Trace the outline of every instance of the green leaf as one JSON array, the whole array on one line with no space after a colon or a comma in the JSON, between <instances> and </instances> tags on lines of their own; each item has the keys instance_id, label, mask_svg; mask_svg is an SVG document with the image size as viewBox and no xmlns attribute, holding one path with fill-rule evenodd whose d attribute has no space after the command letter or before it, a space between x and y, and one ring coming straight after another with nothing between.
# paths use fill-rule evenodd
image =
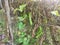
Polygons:
<instances>
[{"instance_id":1,"label":"green leaf","mask_svg":"<svg viewBox=\"0 0 60 45\"><path fill-rule=\"evenodd\" d=\"M23 45L29 45L29 38L28 40L26 36L24 39Z\"/></svg>"},{"instance_id":2,"label":"green leaf","mask_svg":"<svg viewBox=\"0 0 60 45\"><path fill-rule=\"evenodd\" d=\"M25 14L22 16L16 18L20 21L26 20L25 19L27 18L27 14Z\"/></svg>"},{"instance_id":3,"label":"green leaf","mask_svg":"<svg viewBox=\"0 0 60 45\"><path fill-rule=\"evenodd\" d=\"M19 38L19 43L22 43L23 41L23 39L21 38Z\"/></svg>"},{"instance_id":4,"label":"green leaf","mask_svg":"<svg viewBox=\"0 0 60 45\"><path fill-rule=\"evenodd\" d=\"M25 34L27 33L21 32L21 36L20 34L21 38L23 38L27 35Z\"/></svg>"},{"instance_id":5,"label":"green leaf","mask_svg":"<svg viewBox=\"0 0 60 45\"><path fill-rule=\"evenodd\" d=\"M29 19L30 25L33 25L31 13L29 13Z\"/></svg>"},{"instance_id":6,"label":"green leaf","mask_svg":"<svg viewBox=\"0 0 60 45\"><path fill-rule=\"evenodd\" d=\"M40 26L38 31L36 35L36 38L39 38L43 33L43 28Z\"/></svg>"},{"instance_id":7,"label":"green leaf","mask_svg":"<svg viewBox=\"0 0 60 45\"><path fill-rule=\"evenodd\" d=\"M14 8L13 14L15 14L17 10L18 12L19 9L17 7L15 10Z\"/></svg>"},{"instance_id":8,"label":"green leaf","mask_svg":"<svg viewBox=\"0 0 60 45\"><path fill-rule=\"evenodd\" d=\"M26 25L22 23L24 22L19 22L18 25L18 27L21 31L25 26Z\"/></svg>"},{"instance_id":9,"label":"green leaf","mask_svg":"<svg viewBox=\"0 0 60 45\"><path fill-rule=\"evenodd\" d=\"M41 33L37 35L36 38L38 38L44 33L40 32Z\"/></svg>"},{"instance_id":10,"label":"green leaf","mask_svg":"<svg viewBox=\"0 0 60 45\"><path fill-rule=\"evenodd\" d=\"M58 11L51 11L51 14L58 16L60 16L60 13L59 15Z\"/></svg>"},{"instance_id":11,"label":"green leaf","mask_svg":"<svg viewBox=\"0 0 60 45\"><path fill-rule=\"evenodd\" d=\"M20 17L16 17L20 20L18 21L22 21L26 18Z\"/></svg>"},{"instance_id":12,"label":"green leaf","mask_svg":"<svg viewBox=\"0 0 60 45\"><path fill-rule=\"evenodd\" d=\"M27 18L27 14L23 14L24 19L26 19Z\"/></svg>"},{"instance_id":13,"label":"green leaf","mask_svg":"<svg viewBox=\"0 0 60 45\"><path fill-rule=\"evenodd\" d=\"M19 8L20 12L24 12L23 11L26 6L26 4L22 4L24 5L20 5Z\"/></svg>"}]
</instances>

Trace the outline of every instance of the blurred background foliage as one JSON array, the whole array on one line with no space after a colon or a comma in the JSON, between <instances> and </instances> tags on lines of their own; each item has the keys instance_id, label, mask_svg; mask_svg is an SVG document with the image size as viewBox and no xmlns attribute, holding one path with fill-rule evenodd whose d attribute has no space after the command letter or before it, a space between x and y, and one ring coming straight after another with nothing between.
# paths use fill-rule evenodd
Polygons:
<instances>
[{"instance_id":1,"label":"blurred background foliage","mask_svg":"<svg viewBox=\"0 0 60 45\"><path fill-rule=\"evenodd\" d=\"M60 45L60 14L59 13L60 11L59 4L60 6L59 2L60 2L59 0L57 5L56 1L54 2L50 0L51 1L46 0L42 0L35 2L37 1L29 0L14 0L13 4L12 1L9 6L10 6L11 10L10 8L11 20L13 22L11 22L13 34L14 38L13 36L14 41L14 45ZM2 40L4 42L9 42L10 39L11 41L10 33L6 31L8 30L5 28L7 28L6 23L7 25L7 20L6 15L1 8L0 13L0 36L1 39L0 40ZM2 39L1 37L2 36Z\"/></svg>"}]
</instances>

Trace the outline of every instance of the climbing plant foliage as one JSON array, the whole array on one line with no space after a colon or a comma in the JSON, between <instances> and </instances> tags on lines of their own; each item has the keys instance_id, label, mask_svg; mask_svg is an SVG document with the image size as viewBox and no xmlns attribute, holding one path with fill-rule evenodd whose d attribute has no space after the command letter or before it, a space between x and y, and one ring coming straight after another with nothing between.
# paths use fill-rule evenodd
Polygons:
<instances>
[{"instance_id":1,"label":"climbing plant foliage","mask_svg":"<svg viewBox=\"0 0 60 45\"><path fill-rule=\"evenodd\" d=\"M24 29L26 25L24 22L27 18L29 20L29 24L32 25L33 24L32 21L32 17L31 12L28 12L28 14L24 12L25 7L26 9L26 4L23 4L21 5L17 8L15 9L13 13L15 14L18 10L20 12L20 16L17 17L18 21L17 19L17 26L19 30L17 30L17 33L14 33L15 37L14 39L15 39L16 44L29 45L30 45L31 35L27 35L25 31L24 33ZM17 36L18 36L18 37L17 38Z\"/></svg>"}]
</instances>

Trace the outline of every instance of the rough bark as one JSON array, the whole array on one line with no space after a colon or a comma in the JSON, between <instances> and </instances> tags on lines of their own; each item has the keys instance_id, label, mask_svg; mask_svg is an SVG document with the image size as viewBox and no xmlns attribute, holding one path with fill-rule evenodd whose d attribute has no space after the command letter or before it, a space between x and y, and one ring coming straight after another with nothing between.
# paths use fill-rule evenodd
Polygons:
<instances>
[{"instance_id":1,"label":"rough bark","mask_svg":"<svg viewBox=\"0 0 60 45\"><path fill-rule=\"evenodd\" d=\"M13 30L11 26L11 19L10 14L10 10L8 2L8 0L4 0L5 2L5 7L7 18L8 22L7 25L7 29L10 34L11 38L11 41L12 45L13 45Z\"/></svg>"}]
</instances>

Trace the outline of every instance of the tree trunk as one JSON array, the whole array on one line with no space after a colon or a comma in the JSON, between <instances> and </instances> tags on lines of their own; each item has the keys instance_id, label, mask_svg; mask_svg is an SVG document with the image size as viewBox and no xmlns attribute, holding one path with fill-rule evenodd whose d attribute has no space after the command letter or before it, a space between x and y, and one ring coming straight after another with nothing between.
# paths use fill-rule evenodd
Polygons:
<instances>
[{"instance_id":1,"label":"tree trunk","mask_svg":"<svg viewBox=\"0 0 60 45\"><path fill-rule=\"evenodd\" d=\"M11 26L11 22L10 11L8 0L4 0L5 2L5 7L7 18L7 22L8 20L7 25L7 30L10 34L11 38L11 42L12 44L13 45L13 31Z\"/></svg>"}]
</instances>

